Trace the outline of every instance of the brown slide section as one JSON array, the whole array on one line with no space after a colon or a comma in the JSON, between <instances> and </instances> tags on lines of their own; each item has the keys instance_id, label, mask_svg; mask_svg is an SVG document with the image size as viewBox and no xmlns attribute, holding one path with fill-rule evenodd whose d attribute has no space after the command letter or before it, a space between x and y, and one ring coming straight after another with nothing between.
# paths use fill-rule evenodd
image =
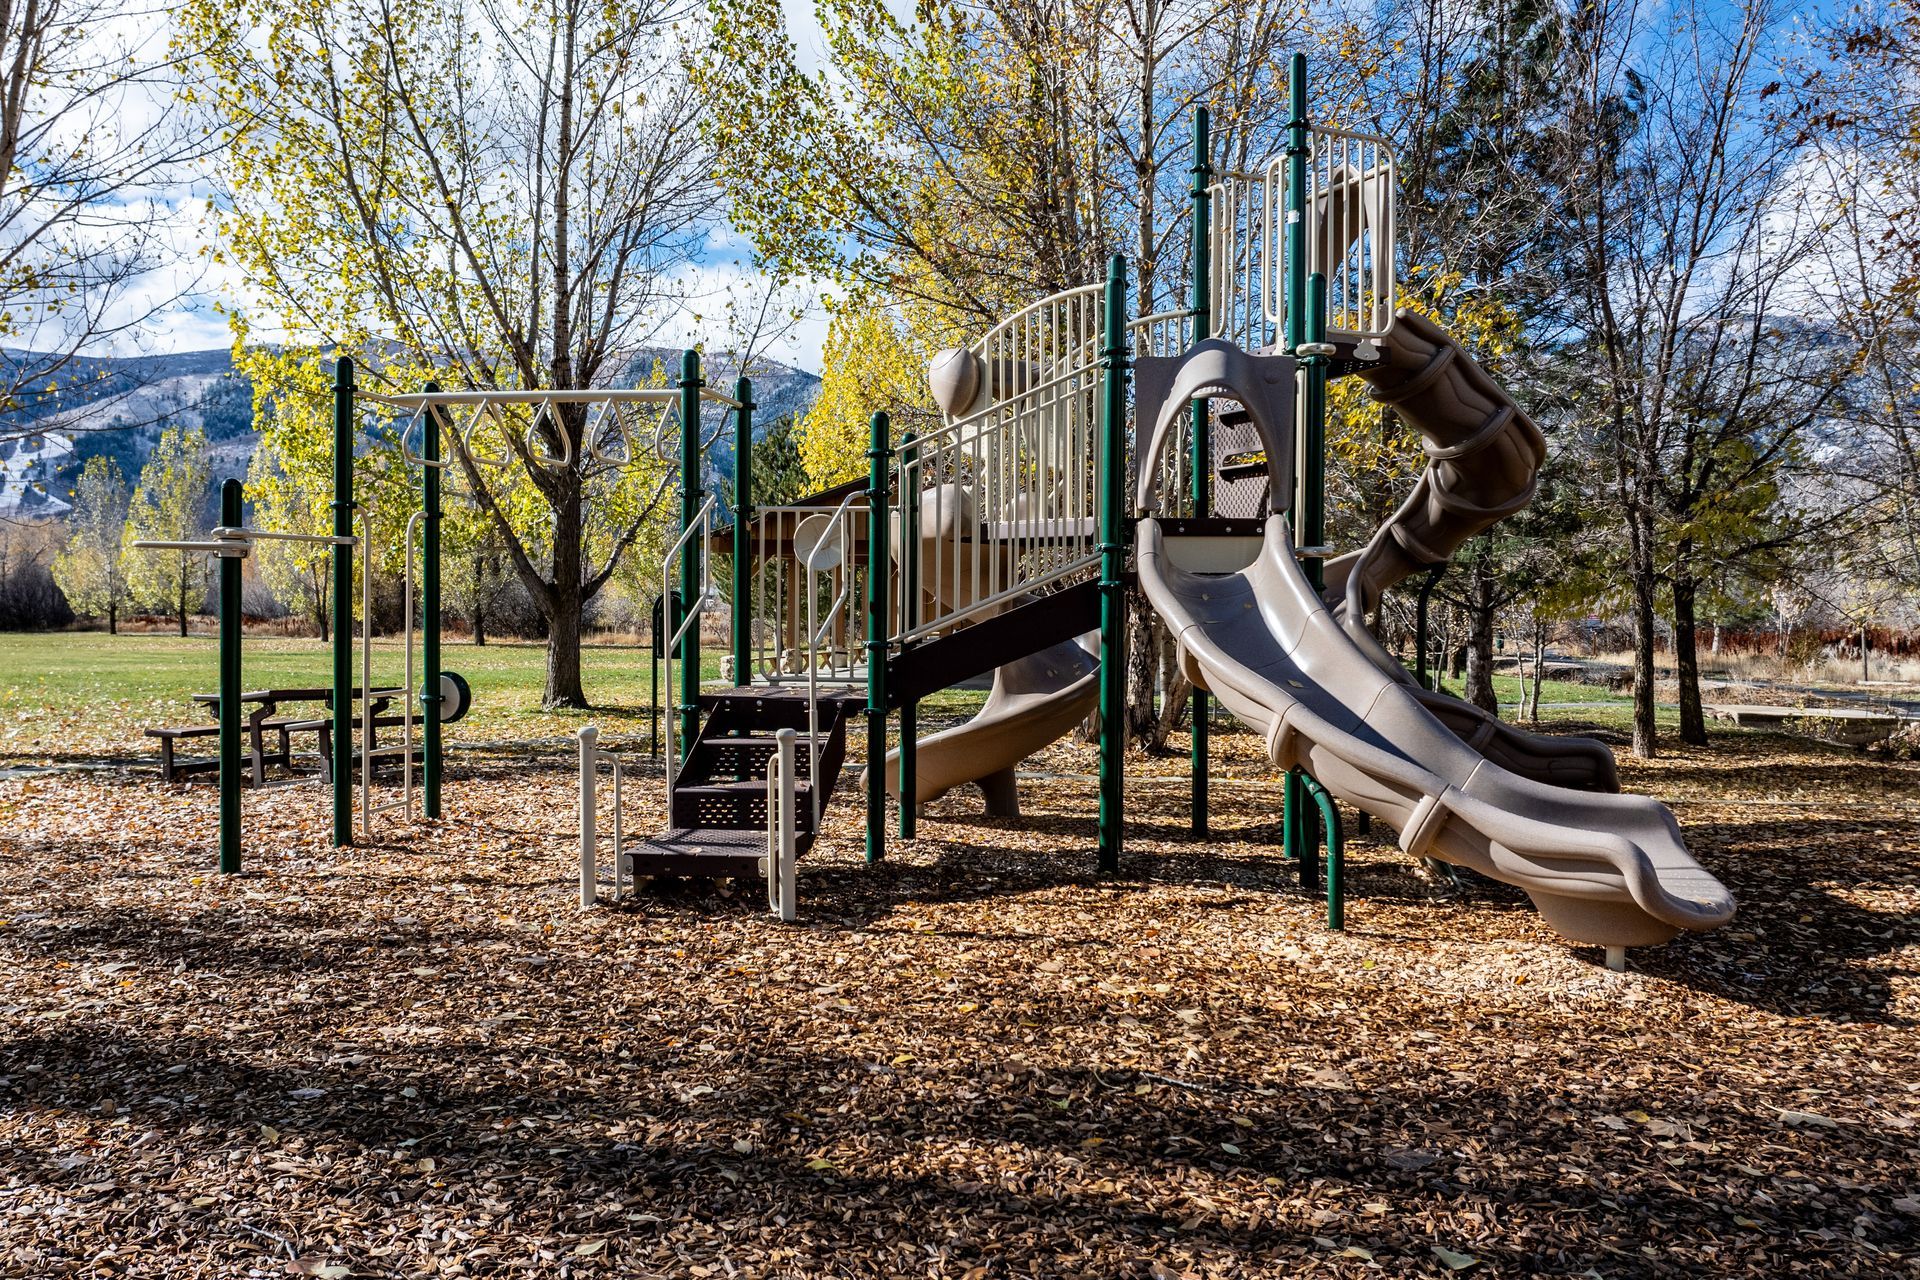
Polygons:
<instances>
[{"instance_id":1,"label":"brown slide section","mask_svg":"<svg viewBox=\"0 0 1920 1280\"><path fill-rule=\"evenodd\" d=\"M1619 791L1617 766L1607 745L1594 739L1530 734L1445 693L1421 689L1365 628L1365 620L1386 590L1415 573L1445 561L1468 540L1529 503L1547 447L1539 429L1496 382L1439 326L1417 314L1400 312L1381 348L1382 360L1359 375L1373 387L1373 396L1421 433L1430 462L1410 495L1363 549L1327 562L1325 599L1356 645L1470 746L1504 768L1534 780L1581 790Z\"/></svg>"},{"instance_id":2,"label":"brown slide section","mask_svg":"<svg viewBox=\"0 0 1920 1280\"><path fill-rule=\"evenodd\" d=\"M1281 770L1301 765L1340 799L1394 826L1405 853L1459 864L1525 889L1551 925L1571 939L1607 946L1611 963L1623 963L1624 947L1663 942L1682 930L1712 930L1732 917L1735 902L1724 887L1690 857L1671 813L1650 797L1581 793L1520 776L1494 763L1434 718L1410 687L1377 665L1314 592L1298 565L1283 518L1271 517L1259 556L1235 574L1197 573L1182 566L1198 542L1164 536L1157 519L1140 522L1137 549L1140 586L1177 638L1184 672L1264 737L1269 757Z\"/></svg>"},{"instance_id":3,"label":"brown slide section","mask_svg":"<svg viewBox=\"0 0 1920 1280\"><path fill-rule=\"evenodd\" d=\"M1412 492L1363 550L1329 561L1326 576L1328 599L1370 614L1383 591L1424 568L1446 561L1469 538L1525 507L1533 495L1537 473L1546 456L1546 442L1535 424L1448 334L1426 318L1402 311L1381 346L1382 360L1359 375L1373 387L1373 399L1392 408L1424 437L1429 464Z\"/></svg>"}]
</instances>

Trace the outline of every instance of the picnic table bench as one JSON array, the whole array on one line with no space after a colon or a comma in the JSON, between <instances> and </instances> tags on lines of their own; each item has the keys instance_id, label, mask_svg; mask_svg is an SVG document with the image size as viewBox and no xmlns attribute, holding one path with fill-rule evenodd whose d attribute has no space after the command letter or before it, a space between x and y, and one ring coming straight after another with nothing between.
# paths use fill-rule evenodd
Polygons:
<instances>
[{"instance_id":1,"label":"picnic table bench","mask_svg":"<svg viewBox=\"0 0 1920 1280\"><path fill-rule=\"evenodd\" d=\"M332 690L326 687L252 690L241 695L244 712L242 730L248 753L250 786L264 786L267 765L274 764L291 769L293 734L315 733L322 781L332 780L332 715L276 717L282 703L320 703L331 712ZM218 723L201 725L146 728L143 733L160 743L162 780L169 781L198 772L217 771L218 758L177 759L174 749L179 741L218 736ZM393 698L376 696L372 699L374 728L402 726L406 717L389 712ZM218 694L194 694L192 702L208 707L217 722L220 698ZM268 749L268 735L278 735L274 749ZM350 695L358 700L361 691L355 688Z\"/></svg>"}]
</instances>

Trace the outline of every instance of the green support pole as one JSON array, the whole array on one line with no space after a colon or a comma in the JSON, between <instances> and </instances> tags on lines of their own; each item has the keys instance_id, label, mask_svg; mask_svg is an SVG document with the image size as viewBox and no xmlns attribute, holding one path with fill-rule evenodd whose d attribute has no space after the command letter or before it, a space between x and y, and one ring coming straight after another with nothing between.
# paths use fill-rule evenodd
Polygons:
<instances>
[{"instance_id":1,"label":"green support pole","mask_svg":"<svg viewBox=\"0 0 1920 1280\"><path fill-rule=\"evenodd\" d=\"M919 556L910 549L917 545L919 522L919 488L917 471L908 474L918 454L916 436L910 432L902 441L900 496L903 563L901 590L901 629L903 634L916 627L920 591ZM917 699L909 699L901 705L898 781L899 805L898 832L902 839L915 839L917 811Z\"/></svg>"},{"instance_id":2,"label":"green support pole","mask_svg":"<svg viewBox=\"0 0 1920 1280\"><path fill-rule=\"evenodd\" d=\"M1302 546L1318 549L1325 545L1325 432L1329 363L1325 350L1326 284L1324 275L1315 272L1308 281L1304 348L1312 353L1304 359L1303 436L1298 537ZM1324 552L1316 550L1304 566L1317 596L1324 590Z\"/></svg>"},{"instance_id":3,"label":"green support pole","mask_svg":"<svg viewBox=\"0 0 1920 1280\"><path fill-rule=\"evenodd\" d=\"M1444 562L1432 567L1418 591L1416 614L1416 679L1421 688L1430 689L1436 687L1428 671L1429 619L1430 597L1444 574L1447 566Z\"/></svg>"},{"instance_id":4,"label":"green support pole","mask_svg":"<svg viewBox=\"0 0 1920 1280\"><path fill-rule=\"evenodd\" d=\"M1307 793L1317 806L1325 842L1326 858L1324 883L1327 908L1327 925L1330 930L1340 931L1344 929L1343 873L1344 869L1344 834L1337 806L1332 796L1319 781L1303 773L1302 778Z\"/></svg>"},{"instance_id":5,"label":"green support pole","mask_svg":"<svg viewBox=\"0 0 1920 1280\"><path fill-rule=\"evenodd\" d=\"M1296 794L1299 786L1299 768L1289 768L1283 780L1282 847L1283 858L1287 860L1298 860L1301 855L1302 838L1299 830L1301 807Z\"/></svg>"},{"instance_id":6,"label":"green support pole","mask_svg":"<svg viewBox=\"0 0 1920 1280\"><path fill-rule=\"evenodd\" d=\"M333 757L332 770L334 843L337 847L352 844L352 767L354 732L352 708L353 592L353 501L352 484L354 369L351 357L342 356L337 360L334 395L332 535L334 539L332 595L333 659L332 682Z\"/></svg>"},{"instance_id":7,"label":"green support pole","mask_svg":"<svg viewBox=\"0 0 1920 1280\"><path fill-rule=\"evenodd\" d=\"M218 565L219 603L219 861L222 874L239 874L242 869L241 844L241 789L244 764L241 709L242 681L242 560L236 556L221 556ZM228 478L221 487L220 526L230 530L242 527L242 482Z\"/></svg>"},{"instance_id":8,"label":"green support pole","mask_svg":"<svg viewBox=\"0 0 1920 1280\"><path fill-rule=\"evenodd\" d=\"M876 863L884 856L886 835L886 718L887 608L889 590L888 513L890 418L884 411L873 414L870 424L869 524L867 566L867 660L868 680L867 805L865 855L868 863Z\"/></svg>"},{"instance_id":9,"label":"green support pole","mask_svg":"<svg viewBox=\"0 0 1920 1280\"><path fill-rule=\"evenodd\" d=\"M751 523L753 516L751 464L754 404L750 379L743 377L736 380L733 396L740 404L735 414L734 503L732 614L733 683L741 688L751 684L751 586L752 568Z\"/></svg>"},{"instance_id":10,"label":"green support pole","mask_svg":"<svg viewBox=\"0 0 1920 1280\"><path fill-rule=\"evenodd\" d=\"M441 717L442 610L441 557L441 472L440 465L442 410L435 406L424 415L421 454L425 464L422 469L423 550L420 593L422 601L420 625L422 632L421 704L423 761L422 768L423 811L428 820L438 820L442 813L443 739ZM430 394L439 391L438 383L429 381L424 389Z\"/></svg>"},{"instance_id":11,"label":"green support pole","mask_svg":"<svg viewBox=\"0 0 1920 1280\"><path fill-rule=\"evenodd\" d=\"M1306 185L1309 154L1306 80L1307 60L1304 54L1294 54L1290 60L1288 143L1286 150L1286 206L1284 350L1291 354L1304 339L1303 317L1306 310Z\"/></svg>"},{"instance_id":12,"label":"green support pole","mask_svg":"<svg viewBox=\"0 0 1920 1280\"><path fill-rule=\"evenodd\" d=\"M1319 840L1317 817L1312 806L1313 790L1318 784L1304 768L1297 767L1289 773L1289 787L1291 794L1290 812L1287 822L1292 843L1291 856L1297 860L1299 880L1302 887L1310 892L1317 891L1321 885L1318 860Z\"/></svg>"},{"instance_id":13,"label":"green support pole","mask_svg":"<svg viewBox=\"0 0 1920 1280\"><path fill-rule=\"evenodd\" d=\"M1125 325L1126 259L1117 254L1110 259L1104 303L1103 367L1099 472L1100 526L1100 616L1101 644L1099 681L1100 737L1099 752L1098 865L1102 874L1118 873L1123 842L1124 808L1126 602L1124 587L1126 529L1123 520L1123 492L1126 482L1125 415L1129 361Z\"/></svg>"},{"instance_id":14,"label":"green support pole","mask_svg":"<svg viewBox=\"0 0 1920 1280\"><path fill-rule=\"evenodd\" d=\"M1193 120L1191 295L1193 334L1195 342L1210 337L1210 172L1209 111L1203 106L1195 108ZM1191 739L1191 829L1194 836L1204 838L1209 832L1209 733L1207 693L1195 687L1190 693ZM1192 405L1192 486L1193 516L1204 519L1211 514L1212 451L1209 403L1198 399Z\"/></svg>"},{"instance_id":15,"label":"green support pole","mask_svg":"<svg viewBox=\"0 0 1920 1280\"><path fill-rule=\"evenodd\" d=\"M1308 62L1304 54L1293 54L1289 64L1289 106L1284 193L1286 227L1283 260L1282 288L1284 315L1281 339L1283 352L1293 353L1303 339L1302 319L1305 310L1306 220L1306 184L1309 158L1306 78ZM1298 859L1302 853L1298 833L1302 800L1296 779L1290 773L1283 791L1283 821L1285 856ZM1275 498L1284 503L1294 528L1296 545L1304 544L1299 532L1299 478L1304 428L1300 410L1296 410L1296 491Z\"/></svg>"},{"instance_id":16,"label":"green support pole","mask_svg":"<svg viewBox=\"0 0 1920 1280\"><path fill-rule=\"evenodd\" d=\"M697 520L704 496L701 486L699 432L702 382L700 356L696 350L683 351L680 382L680 413L681 531L691 528ZM699 730L699 695L701 680L698 622L688 627L682 643L679 699L681 764L689 758ZM682 554L680 575L682 611L700 607L701 586L698 561L709 549L688 543ZM668 639L686 618L674 617L671 606L668 610Z\"/></svg>"}]
</instances>

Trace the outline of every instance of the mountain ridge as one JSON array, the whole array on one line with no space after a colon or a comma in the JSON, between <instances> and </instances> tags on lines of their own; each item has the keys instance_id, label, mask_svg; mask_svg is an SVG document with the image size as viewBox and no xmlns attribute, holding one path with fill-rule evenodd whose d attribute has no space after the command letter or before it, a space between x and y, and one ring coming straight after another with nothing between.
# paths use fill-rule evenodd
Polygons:
<instances>
[{"instance_id":1,"label":"mountain ridge","mask_svg":"<svg viewBox=\"0 0 1920 1280\"><path fill-rule=\"evenodd\" d=\"M28 393L28 402L0 415L0 439L17 442L0 463L0 514L22 518L50 518L65 514L67 494L88 459L101 455L113 456L132 485L162 431L173 425L205 430L213 457L214 481L245 477L259 437L253 428L252 391L248 380L233 369L231 349L221 348L162 355L80 357L68 362L52 385ZM819 376L768 359L753 363L757 437L784 414L804 415L818 393ZM644 380L657 367L676 372L681 352L668 348L640 348L624 361L632 383ZM725 354L716 354L702 371L709 383L730 390L738 364ZM31 368L44 354L0 347L0 382L9 369ZM705 469L709 474L731 467L732 441L725 438L710 446Z\"/></svg>"}]
</instances>

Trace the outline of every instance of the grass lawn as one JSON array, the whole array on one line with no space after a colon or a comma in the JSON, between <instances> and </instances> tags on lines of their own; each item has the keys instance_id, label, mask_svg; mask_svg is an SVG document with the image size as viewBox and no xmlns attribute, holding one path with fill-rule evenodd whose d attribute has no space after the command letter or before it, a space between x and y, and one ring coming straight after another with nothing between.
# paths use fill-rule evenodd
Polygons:
<instances>
[{"instance_id":1,"label":"grass lawn","mask_svg":"<svg viewBox=\"0 0 1920 1280\"><path fill-rule=\"evenodd\" d=\"M1345 932L1279 856L1278 783L1255 734L1223 728L1215 741L1212 834L1191 834L1184 752L1129 758L1123 875L1095 875L1093 749L1070 736L1027 764L1018 819L985 819L972 791L943 796L877 866L865 863L858 789L842 792L800 874L798 924L770 921L759 885L663 885L591 913L577 909L576 775L562 743L453 753L445 818L333 849L324 793L306 787L245 793L246 876L217 875L215 790L120 766L0 778L0 1271L19 1276L656 1277L1211 1280L1297 1276L1914 1276L1920 1262L1920 766L1796 739L1716 728L1709 745L1621 763L1626 786L1671 803L1694 853L1740 900L1729 928L1634 951L1628 974L1554 935L1521 894L1430 879L1382 828L1349 844ZM164 708L212 674L204 642L0 637L7 732L34 718L66 725L95 759L119 749L110 718ZM449 659L480 678L481 711L536 739L582 721L537 711L539 649L493 645ZM644 703L645 668L619 650L589 655L594 697ZM628 831L652 831L666 816L657 772L628 778ZM324 666L317 647L260 642L249 657L296 681ZM1557 728L1607 727L1587 710Z\"/></svg>"},{"instance_id":2,"label":"grass lawn","mask_svg":"<svg viewBox=\"0 0 1920 1280\"><path fill-rule=\"evenodd\" d=\"M35 761L157 755L140 731L148 726L198 723L209 713L189 701L192 695L216 690L217 648L214 637L72 633L0 633L0 762L29 763ZM583 651L583 683L594 708L587 711L548 710L540 705L546 651L543 643L494 641L484 646L461 643L443 645L443 665L464 675L474 688L474 709L450 734L449 742L555 740L595 722L609 739L644 737L649 728L651 654L644 646L589 644ZM243 682L246 688L327 687L331 682L331 648L317 640L251 636L245 640ZM373 674L375 686L400 682L406 657L398 641L375 640ZM969 713L984 695L956 689L924 703L931 718ZM718 685L721 656L708 647L703 653L703 678ZM667 701L664 664L660 664L663 701ZM354 672L357 685L360 659L356 648Z\"/></svg>"}]
</instances>

